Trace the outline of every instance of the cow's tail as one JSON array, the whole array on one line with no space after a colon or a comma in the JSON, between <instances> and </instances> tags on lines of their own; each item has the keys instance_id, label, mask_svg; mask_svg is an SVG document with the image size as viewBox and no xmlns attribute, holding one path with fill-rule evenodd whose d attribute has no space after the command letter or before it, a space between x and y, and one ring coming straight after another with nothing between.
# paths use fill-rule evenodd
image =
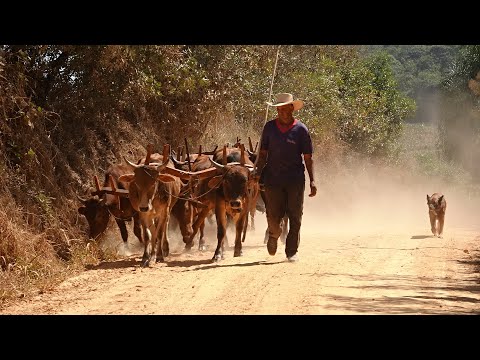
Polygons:
<instances>
[{"instance_id":1,"label":"cow's tail","mask_svg":"<svg viewBox=\"0 0 480 360\"><path fill-rule=\"evenodd\" d=\"M242 243L245 241L247 228L248 228L248 220L250 212L249 205L250 207L251 195L249 190L248 192L247 201L245 214L246 220L245 218L244 224L242 238Z\"/></svg>"},{"instance_id":2,"label":"cow's tail","mask_svg":"<svg viewBox=\"0 0 480 360\"><path fill-rule=\"evenodd\" d=\"M247 229L248 227L249 212L248 209L245 215L246 218L244 224L242 238L242 244L245 241Z\"/></svg>"}]
</instances>

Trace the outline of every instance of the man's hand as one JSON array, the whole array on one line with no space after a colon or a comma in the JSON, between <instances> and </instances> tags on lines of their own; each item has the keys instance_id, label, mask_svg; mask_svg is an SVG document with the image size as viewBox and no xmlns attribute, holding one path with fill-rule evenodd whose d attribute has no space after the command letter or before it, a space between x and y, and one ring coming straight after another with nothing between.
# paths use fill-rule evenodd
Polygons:
<instances>
[{"instance_id":1,"label":"man's hand","mask_svg":"<svg viewBox=\"0 0 480 360\"><path fill-rule=\"evenodd\" d=\"M258 168L254 168L252 172L250 174L251 178L255 181L258 182L260 180L260 176L261 174L258 170Z\"/></svg>"},{"instance_id":2,"label":"man's hand","mask_svg":"<svg viewBox=\"0 0 480 360\"><path fill-rule=\"evenodd\" d=\"M310 181L310 192L309 197L311 197L315 196L317 192L317 188L314 181Z\"/></svg>"}]
</instances>

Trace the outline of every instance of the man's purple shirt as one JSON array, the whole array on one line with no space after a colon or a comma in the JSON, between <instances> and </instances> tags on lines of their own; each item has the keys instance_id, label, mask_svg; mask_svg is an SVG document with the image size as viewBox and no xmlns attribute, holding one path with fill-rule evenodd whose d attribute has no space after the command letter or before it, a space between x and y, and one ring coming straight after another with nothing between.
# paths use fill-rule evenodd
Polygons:
<instances>
[{"instance_id":1,"label":"man's purple shirt","mask_svg":"<svg viewBox=\"0 0 480 360\"><path fill-rule=\"evenodd\" d=\"M267 162L263 172L264 183L267 185L285 185L290 183L305 182L305 168L301 154L313 154L313 147L310 135L306 126L298 120L289 130L283 133L278 127L275 119L267 122L264 127L262 137L261 150L268 150Z\"/></svg>"}]
</instances>

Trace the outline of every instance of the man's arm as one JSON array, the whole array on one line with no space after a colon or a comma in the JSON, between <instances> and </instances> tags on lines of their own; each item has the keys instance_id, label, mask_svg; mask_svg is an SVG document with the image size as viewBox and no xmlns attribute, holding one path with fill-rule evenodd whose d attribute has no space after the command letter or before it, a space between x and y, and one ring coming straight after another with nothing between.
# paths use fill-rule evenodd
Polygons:
<instances>
[{"instance_id":1,"label":"man's arm","mask_svg":"<svg viewBox=\"0 0 480 360\"><path fill-rule=\"evenodd\" d=\"M312 154L303 154L305 164L309 175L310 183L310 192L309 196L312 197L316 195L317 191L317 189L314 178L313 161Z\"/></svg>"},{"instance_id":2,"label":"man's arm","mask_svg":"<svg viewBox=\"0 0 480 360\"><path fill-rule=\"evenodd\" d=\"M255 176L258 178L260 178L260 176L265 166L267 158L268 151L266 150L260 150L258 156L256 163L255 172Z\"/></svg>"}]
</instances>

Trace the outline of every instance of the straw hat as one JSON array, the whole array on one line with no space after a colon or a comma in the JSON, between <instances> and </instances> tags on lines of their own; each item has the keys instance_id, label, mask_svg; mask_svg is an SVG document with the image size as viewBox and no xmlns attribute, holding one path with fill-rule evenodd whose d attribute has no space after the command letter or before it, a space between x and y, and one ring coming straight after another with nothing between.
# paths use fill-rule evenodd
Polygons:
<instances>
[{"instance_id":1,"label":"straw hat","mask_svg":"<svg viewBox=\"0 0 480 360\"><path fill-rule=\"evenodd\" d=\"M289 93L280 93L276 95L276 99L275 102L271 103L272 102L267 102L268 105L277 107L289 104L293 103L294 107L294 111L297 110L301 109L305 103L301 100L297 99L298 100L293 100L293 95Z\"/></svg>"}]
</instances>

